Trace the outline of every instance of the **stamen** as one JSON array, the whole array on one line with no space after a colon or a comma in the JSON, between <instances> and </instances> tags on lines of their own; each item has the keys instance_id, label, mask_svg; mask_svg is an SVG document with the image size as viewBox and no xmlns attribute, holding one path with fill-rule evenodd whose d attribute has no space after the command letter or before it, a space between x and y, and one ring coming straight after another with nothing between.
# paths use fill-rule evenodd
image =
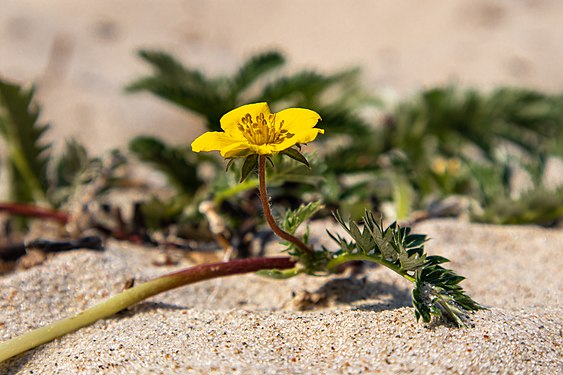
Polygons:
<instances>
[{"instance_id":1,"label":"stamen","mask_svg":"<svg viewBox=\"0 0 563 375\"><path fill-rule=\"evenodd\" d=\"M264 113L257 114L255 122L252 117L248 112L240 121L237 128L249 142L257 145L270 144L278 144L282 142L286 139L292 138L295 134L289 133L287 129L282 129L284 124L284 119L279 124L279 129L276 129L276 114L269 114L267 120Z\"/></svg>"}]
</instances>

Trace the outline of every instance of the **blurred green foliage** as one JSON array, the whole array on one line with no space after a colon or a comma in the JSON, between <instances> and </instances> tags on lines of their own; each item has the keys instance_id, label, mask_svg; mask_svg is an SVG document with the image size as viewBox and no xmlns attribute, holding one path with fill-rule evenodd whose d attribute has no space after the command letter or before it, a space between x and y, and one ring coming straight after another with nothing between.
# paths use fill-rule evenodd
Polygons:
<instances>
[{"instance_id":1,"label":"blurred green foliage","mask_svg":"<svg viewBox=\"0 0 563 375\"><path fill-rule=\"evenodd\" d=\"M33 88L25 89L4 81L0 81L0 133L4 139L8 152L8 157L7 161L9 174L11 180L9 184L11 200L18 202L47 201L48 180L47 175L47 166L49 159L50 146L44 143L41 138L48 129L48 125L38 123L39 111L32 102L34 92Z\"/></svg>"},{"instance_id":2,"label":"blurred green foliage","mask_svg":"<svg viewBox=\"0 0 563 375\"><path fill-rule=\"evenodd\" d=\"M26 88L0 79L0 132L7 150L5 163L9 200L15 203L39 203L53 207L58 207L64 203L68 197L77 186L84 182L81 178L88 167L99 160L89 157L84 147L74 140L67 141L62 155L57 157L53 154L51 145L45 141L44 136L50 126L39 122L40 109L34 101L34 87Z\"/></svg>"},{"instance_id":3,"label":"blurred green foliage","mask_svg":"<svg viewBox=\"0 0 563 375\"><path fill-rule=\"evenodd\" d=\"M273 109L291 106L312 108L323 115L322 127L328 132L353 136L365 133L370 125L355 111L361 107L381 105L379 100L366 94L359 83L359 70L353 69L331 74L323 74L308 70L287 74L280 71L287 61L280 53L273 51L263 53L250 57L230 76L209 77L202 71L184 65L171 55L161 51L141 50L138 55L153 68L153 74L141 78L128 85L127 92L148 92L201 116L210 132L220 130L220 117L235 107L248 103L266 101ZM212 178L203 183L197 175L186 178L176 175L180 167L188 171L196 171L203 161L213 165L219 171L218 159L200 154L195 155L186 147L170 146L155 138L140 137L131 141L129 149L141 160L148 163L164 173L182 195L188 192L195 200L191 206L196 207L200 201L210 194L223 198L228 196L234 203L235 196L230 196L230 192L241 192L238 186L240 179L224 178L221 173L214 173ZM298 164L276 158L276 168L269 172L269 184L274 187L283 185L284 189L275 190L283 193L279 198L297 206L304 191L313 191L320 187L322 162L313 166L313 173ZM252 164L235 161L236 170L243 170L242 180L252 176ZM183 210L184 219L188 214L192 220L199 216L196 208ZM252 180L243 182L247 189L255 189L257 181ZM191 166L186 164L186 153L191 154ZM339 198L336 193L334 202ZM173 161L170 155L176 155Z\"/></svg>"},{"instance_id":4,"label":"blurred green foliage","mask_svg":"<svg viewBox=\"0 0 563 375\"><path fill-rule=\"evenodd\" d=\"M272 51L253 55L229 76L210 77L201 70L187 65L166 52L142 50L138 55L152 67L152 73L133 82L126 88L129 93L148 92L201 116L210 131L220 130L220 116L245 103L267 101L275 111L287 107L305 107L320 113L326 134L316 141L307 157L311 169L289 158L274 158L275 167L267 171L274 205L281 202L295 209L303 202L323 201L325 206L315 215L324 217L334 208L358 220L366 209L378 211L381 216L409 220L416 211L424 211L432 215L466 215L477 221L496 223L538 223L546 225L556 223L562 219L562 187L544 188L545 160L563 157L563 94L551 95L530 90L504 87L488 92L451 86L428 89L393 104L386 104L363 88L359 69L354 69L328 74L308 70L285 73L286 61L282 54ZM190 233L205 220L197 206L204 200L213 200L232 229L254 216L254 227L261 221L253 191L258 184L251 167L245 169L245 175L224 173L224 163L214 154L192 153L187 144L179 146L167 144L155 137L141 136L130 142L129 149L139 160L164 174L175 193L164 198L156 194L141 202L139 212L145 225L153 229L172 224L180 227L179 233ZM70 140L61 156L55 157L43 136L49 126L38 122L39 110L33 102L33 90L0 80L0 132L8 149L2 175L9 176L10 200L16 202L42 202L58 208L68 200L76 186L85 182L84 171L98 160L89 157L84 146ZM515 191L514 178L516 170L524 173L533 182L526 191ZM240 171L244 162L236 159L233 170ZM459 204L448 206L453 196Z\"/></svg>"},{"instance_id":5,"label":"blurred green foliage","mask_svg":"<svg viewBox=\"0 0 563 375\"><path fill-rule=\"evenodd\" d=\"M363 131L368 125L361 117L354 115L352 109L366 103L378 104L379 102L362 91L359 82L359 71L354 69L327 75L312 71L301 71L288 75L277 72L285 65L285 59L281 53L273 51L258 54L249 58L231 76L207 77L205 73L197 69L185 66L170 54L160 51L141 50L138 55L153 67L153 74L139 79L127 86L126 90L132 93L146 91L199 115L204 119L209 131L220 131L220 118L229 111L246 103L267 102L275 109L281 105L311 108L323 113L323 127L334 133L356 134Z\"/></svg>"},{"instance_id":6,"label":"blurred green foliage","mask_svg":"<svg viewBox=\"0 0 563 375\"><path fill-rule=\"evenodd\" d=\"M497 189L492 186L509 185L502 167L510 157L515 165L524 159L535 160L550 155L562 157L563 95L549 95L526 89L500 88L488 93L453 86L429 89L383 109L381 101L367 94L361 86L358 69L327 75L305 70L288 76L273 73L284 66L285 60L278 52L268 52L251 57L230 77L207 78L200 70L185 66L165 52L141 51L140 56L152 65L154 74L140 79L128 86L129 92L148 91L205 117L209 130L219 130L220 116L235 107L249 102L268 101L275 109L277 105L307 107L321 114L326 135L319 138L313 164L314 174L325 180L320 184L293 186L288 178L276 199L306 196L325 201L328 210L337 208L356 218L360 217L366 208L381 210L386 201L392 204L391 214L398 219L408 219L414 210L424 210L453 195L467 197L472 203L471 207L462 207L453 214L459 214L465 208L475 220L500 223L551 222L561 218L557 191L544 191L530 206L530 193L522 194L516 206L508 188ZM495 207L506 198L512 208L520 206L521 214ZM379 119L367 118L361 114L370 106L379 109ZM541 168L537 163L527 163L527 170Z\"/></svg>"}]
</instances>

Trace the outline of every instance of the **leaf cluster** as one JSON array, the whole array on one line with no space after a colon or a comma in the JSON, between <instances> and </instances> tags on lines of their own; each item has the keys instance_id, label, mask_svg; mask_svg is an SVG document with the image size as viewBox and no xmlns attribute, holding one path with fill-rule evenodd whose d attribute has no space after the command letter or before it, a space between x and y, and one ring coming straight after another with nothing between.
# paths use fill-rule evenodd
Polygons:
<instances>
[{"instance_id":1,"label":"leaf cluster","mask_svg":"<svg viewBox=\"0 0 563 375\"><path fill-rule=\"evenodd\" d=\"M323 117L323 128L332 133L345 134L361 134L368 125L355 111L361 103L378 104L377 100L364 93L358 83L359 71L355 69L329 74L308 70L285 74L280 70L287 64L284 55L275 51L268 51L251 56L232 74L227 76L211 76L202 70L186 65L170 54L163 51L140 50L138 55L153 68L153 72L132 82L127 88L127 92L148 92L201 116L205 121L207 128L213 131L220 130L220 117L235 107L248 103L267 101L274 109L277 105L304 107L318 111ZM154 138L141 137L132 141L129 148L141 161L146 162L164 174L180 194L197 191L209 191L198 178L197 170L203 159L212 163L219 177L220 165L200 154L190 160L185 156L183 148L172 146ZM276 160L276 166L269 175L269 183L274 186L284 185L285 198L301 196L313 186L318 187L321 176L318 170L321 164L312 167L305 157L296 149L287 149L282 154L313 168L314 176L295 163ZM222 200L233 197L230 193L238 190L231 184L237 182L218 177L211 185L217 196ZM248 180L256 168L257 158L251 155L236 169L242 171L239 182L246 181L244 187L253 188L254 184ZM232 160L227 164L227 170L236 161ZM295 185L305 182L305 187Z\"/></svg>"},{"instance_id":2,"label":"leaf cluster","mask_svg":"<svg viewBox=\"0 0 563 375\"><path fill-rule=\"evenodd\" d=\"M424 245L426 241L426 235L411 234L411 229L408 227L401 228L396 222L384 229L381 222L376 219L372 212L366 211L362 219L363 223L361 230L359 223L354 221L350 221L346 223L338 212L334 214L335 219L346 231L354 241L354 248L349 243L342 247L349 254L360 254L372 257L378 257L389 264L405 272L410 271L414 271L423 266L425 262ZM343 238L330 234L333 239L339 244L343 244Z\"/></svg>"},{"instance_id":3,"label":"leaf cluster","mask_svg":"<svg viewBox=\"0 0 563 375\"><path fill-rule=\"evenodd\" d=\"M384 116L378 126L366 129L364 133L325 156L328 171L336 182L335 188L341 191L335 195L341 197L351 190L356 191L360 201L393 202L397 218L406 218L413 210L425 209L431 204L453 195L464 196L476 200L476 206L486 208L490 202L515 201L507 189L488 189L488 194L482 194L483 183L474 173L476 169L485 170L497 180L502 181L501 173L507 158L515 159L518 154L532 160L539 160L550 154L560 158L563 154L563 95L550 95L524 89L503 87L488 93L451 86L428 89L401 101ZM518 222L525 216L537 223L550 222L559 208L547 203L558 199L558 192L544 190L547 196L541 210L535 210L527 194L518 200L519 211L504 210L496 219L493 210L486 216L472 215L493 222ZM361 174L370 176L359 180L358 184L345 186L342 177ZM539 179L535 181L536 188L542 184Z\"/></svg>"},{"instance_id":4,"label":"leaf cluster","mask_svg":"<svg viewBox=\"0 0 563 375\"><path fill-rule=\"evenodd\" d=\"M7 150L7 161L9 198L12 202L25 203L31 203L35 202L50 205L56 207L64 203L72 191L80 181L80 177L95 160L89 157L85 148L74 140L67 141L63 154L57 157L53 154L51 144L45 141L44 136L49 128L49 124L44 124L39 121L40 109L34 101L34 87L28 88L0 79L0 135L3 139Z\"/></svg>"},{"instance_id":5,"label":"leaf cluster","mask_svg":"<svg viewBox=\"0 0 563 375\"><path fill-rule=\"evenodd\" d=\"M472 174L479 187L477 194L480 206L478 210L472 211L472 220L479 222L484 222L496 224L528 224L535 223L548 226L555 224L563 218L563 186L548 188L542 185L546 174L546 160L542 156L537 159L526 162L515 158L502 164L485 165L472 163L471 168ZM529 178L531 187L520 189L515 188L513 181L517 172L525 175Z\"/></svg>"},{"instance_id":6,"label":"leaf cluster","mask_svg":"<svg viewBox=\"0 0 563 375\"><path fill-rule=\"evenodd\" d=\"M424 91L412 98L399 104L392 113L389 125L386 130L389 147L402 149L418 155L424 155L433 150L446 157L460 156L460 152L467 152L469 147L477 150L490 160L494 160L497 148L502 142L515 144L532 154L548 147L550 142L561 134L561 127L563 119L562 98L539 93L531 90L503 87L486 94L471 89L461 90L452 86L440 88L435 88Z\"/></svg>"},{"instance_id":7,"label":"leaf cluster","mask_svg":"<svg viewBox=\"0 0 563 375\"><path fill-rule=\"evenodd\" d=\"M310 219L323 208L322 202L316 201L305 204L301 204L297 209L293 210L287 210L281 222L281 226L283 230L291 234L291 235L295 235L298 227L306 221Z\"/></svg>"},{"instance_id":8,"label":"leaf cluster","mask_svg":"<svg viewBox=\"0 0 563 375\"><path fill-rule=\"evenodd\" d=\"M33 88L26 89L14 84L0 80L0 135L3 137L8 150L8 168L12 182L9 184L11 199L17 202L45 201L48 187L47 168L50 146L41 139L50 126L37 122L41 111L32 103L34 92Z\"/></svg>"},{"instance_id":9,"label":"leaf cluster","mask_svg":"<svg viewBox=\"0 0 563 375\"><path fill-rule=\"evenodd\" d=\"M417 320L421 318L424 322L429 322L432 316L443 317L461 327L466 326L467 312L483 309L483 307L473 300L467 295L459 284L465 278L456 274L452 271L439 265L449 261L447 259L439 256L427 256L424 266L415 271L416 282L415 287L412 292L412 300Z\"/></svg>"},{"instance_id":10,"label":"leaf cluster","mask_svg":"<svg viewBox=\"0 0 563 375\"><path fill-rule=\"evenodd\" d=\"M541 179L534 179L536 188L516 197L509 187L510 173L498 151L509 145L533 160L543 155L563 155L563 95L548 95L525 89L501 88L489 93L461 89L453 86L429 89L400 102L378 121L367 121L361 110L380 104L374 97L366 95L358 80L359 72L354 69L328 74L307 70L284 75L285 57L278 52L270 51L252 56L229 76L210 76L203 71L187 65L166 52L142 50L139 54L153 69L152 73L133 82L127 89L131 92L147 91L204 117L210 130L219 130L219 117L236 106L250 102L267 101L276 106L299 106L313 109L322 115L326 135L319 138L319 143L336 141L337 147L322 147L311 163L295 148L284 151L286 158L277 159L268 175L275 199L296 207L305 195L307 201L321 198L328 208L323 215L336 208L358 219L366 208L382 211L392 201L395 218L406 219L415 210L424 209L452 195L470 198L479 209L470 213L473 220L497 223L555 223L562 218L561 191L540 189ZM39 121L39 109L33 102L33 90L0 81L0 129L10 155L5 162L10 180L11 200L18 202L46 202L54 206L63 204L82 180L78 177L92 162L83 146L71 140L60 157L54 156L43 136L49 127ZM236 179L222 178L221 165L214 156L191 153L187 147L169 145L156 138L139 136L130 143L129 149L137 158L164 173L177 193L174 198L164 201L153 197L142 211L150 223L177 223L188 220L199 221L203 218L197 214L197 202L211 195L236 207L239 202L234 197L256 187L252 174L255 169L255 158L244 160L240 177L246 182L239 188ZM204 161L215 169L213 180L202 178L201 168ZM534 165L532 174L543 169ZM189 209L180 211L182 204Z\"/></svg>"},{"instance_id":11,"label":"leaf cluster","mask_svg":"<svg viewBox=\"0 0 563 375\"><path fill-rule=\"evenodd\" d=\"M326 269L326 264L330 257L329 253L325 251L314 251L311 253L304 252L292 243L287 241L281 242L288 247L283 251L298 259L302 267L300 271L312 275L324 274L328 273ZM312 218L323 209L323 205L321 201L314 201L306 204L301 204L298 208L286 210L285 214L281 221L281 228L292 236L296 236L297 229L304 223ZM309 244L309 230L308 225L301 237L303 243Z\"/></svg>"},{"instance_id":12,"label":"leaf cluster","mask_svg":"<svg viewBox=\"0 0 563 375\"><path fill-rule=\"evenodd\" d=\"M198 175L197 166L200 158L185 146L179 147L171 146L154 137L141 136L132 140L129 145L129 149L139 160L148 164L166 176L171 184L181 194L191 196L204 184Z\"/></svg>"},{"instance_id":13,"label":"leaf cluster","mask_svg":"<svg viewBox=\"0 0 563 375\"><path fill-rule=\"evenodd\" d=\"M439 179L433 167L437 158L461 161L474 161L483 158L492 163L503 162L499 158L499 150L504 149L509 145L520 150L533 158L552 149L553 140L563 136L563 101L561 96L553 96L529 90L513 88L500 88L490 93L483 93L470 89L464 90L452 86L441 88L436 88L424 91L414 97L399 104L393 111L384 130L384 137L387 143L383 153L393 150L401 150L406 162L402 166L405 171L409 172L413 186L424 195L441 190L447 193L465 194L472 193L468 180L455 182L450 192L444 185L445 181Z\"/></svg>"},{"instance_id":14,"label":"leaf cluster","mask_svg":"<svg viewBox=\"0 0 563 375\"><path fill-rule=\"evenodd\" d=\"M326 75L312 71L301 71L288 75L273 74L285 65L286 61L281 53L272 51L256 54L248 59L230 76L210 77L200 70L187 66L171 55L162 51L141 50L138 55L153 67L153 74L138 79L127 86L127 91L132 93L146 91L199 115L205 120L208 130L220 131L220 118L226 113L234 108L244 104L265 101L274 106L281 103L287 106L299 106L323 112L324 126L338 131L348 133L363 129L366 125L359 117L351 115L346 109L351 106L351 97L367 98L366 94L360 93L357 85L358 71L352 70ZM330 101L323 99L330 90L340 86L347 87L347 94Z\"/></svg>"},{"instance_id":15,"label":"leaf cluster","mask_svg":"<svg viewBox=\"0 0 563 375\"><path fill-rule=\"evenodd\" d=\"M314 190L309 186L286 189L288 195L320 194L328 207L340 209L358 218L366 207L382 210L382 203L392 202L396 218L406 219L416 210L424 209L452 195L477 198L477 206L486 209L488 200L495 202L506 201L510 195L499 189L494 197L481 194L482 182L474 177L475 163L494 169L503 163L498 152L510 144L535 159L539 152L561 154L563 142L563 95L549 95L530 90L504 87L488 93L448 86L426 90L398 103L377 123L370 123L359 114L359 110L379 103L359 86L357 69L327 75L307 70L288 75L278 74L286 60L280 53L273 51L258 54L248 59L230 76L208 77L203 71L187 66L163 51L139 51L140 56L153 67L154 73L131 84L128 89L133 92L148 91L203 116L210 130L219 130L219 117L236 106L249 102L266 101L274 105L307 107L321 113L326 134L319 142L340 138L341 146L325 148L318 161L323 167L324 184ZM547 202L544 209L531 214L530 198L519 201L519 214L506 209L498 218L493 213L473 216L491 222L517 222L524 216L536 222L550 222L560 209ZM252 156L243 163L241 182L255 170L256 159ZM175 163L164 158L158 168L174 180ZM555 201L558 194L548 191L546 202Z\"/></svg>"},{"instance_id":16,"label":"leaf cluster","mask_svg":"<svg viewBox=\"0 0 563 375\"><path fill-rule=\"evenodd\" d=\"M458 285L464 278L439 265L448 262L447 258L427 255L424 249L427 240L426 235L412 234L410 227L401 227L394 223L385 228L374 216L372 212L366 212L362 219L362 225L355 221L345 222L339 213L334 214L335 219L350 236L352 240L348 240L337 234L328 233L339 246L340 250L333 255L332 263L339 264L347 260L363 260L378 263L392 270L415 284L412 294L412 301L417 319L422 318L424 322L429 322L432 316L443 317L459 326L464 326L467 312L483 308L464 293L462 288Z\"/></svg>"}]
</instances>

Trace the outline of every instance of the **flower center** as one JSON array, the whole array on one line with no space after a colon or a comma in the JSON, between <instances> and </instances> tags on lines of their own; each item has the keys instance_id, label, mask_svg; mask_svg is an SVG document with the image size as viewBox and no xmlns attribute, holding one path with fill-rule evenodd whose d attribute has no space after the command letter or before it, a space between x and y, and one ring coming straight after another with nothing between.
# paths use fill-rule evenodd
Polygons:
<instances>
[{"instance_id":1,"label":"flower center","mask_svg":"<svg viewBox=\"0 0 563 375\"><path fill-rule=\"evenodd\" d=\"M241 120L238 125L238 128L249 142L256 145L273 144L278 144L282 142L286 139L292 138L294 134L283 128L284 123L283 119L276 127L276 114L269 114L267 120L262 112L254 120L251 115L247 113Z\"/></svg>"}]
</instances>

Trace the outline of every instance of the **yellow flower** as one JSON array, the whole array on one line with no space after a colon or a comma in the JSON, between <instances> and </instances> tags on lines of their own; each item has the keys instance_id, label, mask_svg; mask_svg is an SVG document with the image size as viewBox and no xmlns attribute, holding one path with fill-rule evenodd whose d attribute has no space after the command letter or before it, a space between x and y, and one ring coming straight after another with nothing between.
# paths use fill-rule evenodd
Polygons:
<instances>
[{"instance_id":1,"label":"yellow flower","mask_svg":"<svg viewBox=\"0 0 563 375\"><path fill-rule=\"evenodd\" d=\"M319 115L311 110L299 108L289 108L273 114L266 102L241 106L225 114L220 121L223 132L206 132L195 140L191 145L194 152L219 150L223 157L228 158L253 154L270 155L283 151L297 144L307 143L313 141L319 133L324 135L324 130L314 127L320 119Z\"/></svg>"},{"instance_id":2,"label":"yellow flower","mask_svg":"<svg viewBox=\"0 0 563 375\"><path fill-rule=\"evenodd\" d=\"M460 160L453 158L447 159L440 157L436 157L433 162L432 168L433 172L439 175L442 175L447 173L453 175L459 171L460 167Z\"/></svg>"}]
</instances>

